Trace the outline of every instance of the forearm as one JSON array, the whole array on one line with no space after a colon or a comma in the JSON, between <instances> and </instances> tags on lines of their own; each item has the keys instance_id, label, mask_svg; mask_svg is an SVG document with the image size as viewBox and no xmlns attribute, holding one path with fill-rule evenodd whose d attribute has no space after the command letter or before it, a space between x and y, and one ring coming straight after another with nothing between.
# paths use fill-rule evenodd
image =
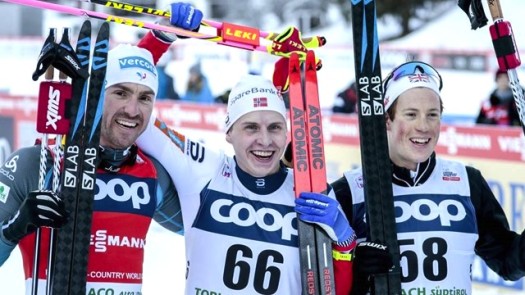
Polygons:
<instances>
[{"instance_id":1,"label":"forearm","mask_svg":"<svg viewBox=\"0 0 525 295\"><path fill-rule=\"evenodd\" d=\"M2 234L2 231L0 231L0 266L2 266L8 258L10 255L10 254L12 251L16 246L9 242L5 240L5 239Z\"/></svg>"},{"instance_id":2,"label":"forearm","mask_svg":"<svg viewBox=\"0 0 525 295\"><path fill-rule=\"evenodd\" d=\"M147 50L152 54L155 65L158 61L162 56L169 49L170 44L172 43L163 41L156 37L152 32L153 31L149 31L139 42L137 45L138 47L143 48Z\"/></svg>"},{"instance_id":3,"label":"forearm","mask_svg":"<svg viewBox=\"0 0 525 295\"><path fill-rule=\"evenodd\" d=\"M333 255L334 275L335 287L336 291L335 294L339 294L346 295L350 294L353 284L353 269L352 271L353 263L353 255L352 251L356 245L355 241L348 246L339 246L335 244L333 246Z\"/></svg>"}]
</instances>

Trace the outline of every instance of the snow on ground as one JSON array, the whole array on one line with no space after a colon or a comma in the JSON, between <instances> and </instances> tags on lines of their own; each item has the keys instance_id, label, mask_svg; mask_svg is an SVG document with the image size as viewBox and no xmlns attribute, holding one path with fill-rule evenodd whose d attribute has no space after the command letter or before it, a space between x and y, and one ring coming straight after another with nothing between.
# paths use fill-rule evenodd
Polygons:
<instances>
[{"instance_id":1,"label":"snow on ground","mask_svg":"<svg viewBox=\"0 0 525 295\"><path fill-rule=\"evenodd\" d=\"M166 230L153 221L148 235L145 250L145 257L143 279L144 280L143 291L145 295L152 294L150 295L165 294L176 295L183 294L185 279L185 269L184 242L183 237L172 233ZM10 258L6 262L0 269L0 295L24 295L25 285L22 264L22 260L19 249L17 247L12 253Z\"/></svg>"}]
</instances>

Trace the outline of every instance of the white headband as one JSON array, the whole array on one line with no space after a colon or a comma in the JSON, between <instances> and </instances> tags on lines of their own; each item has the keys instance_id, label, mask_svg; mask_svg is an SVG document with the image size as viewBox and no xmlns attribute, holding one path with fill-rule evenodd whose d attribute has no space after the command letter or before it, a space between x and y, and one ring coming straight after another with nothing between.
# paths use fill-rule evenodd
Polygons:
<instances>
[{"instance_id":1,"label":"white headband","mask_svg":"<svg viewBox=\"0 0 525 295\"><path fill-rule=\"evenodd\" d=\"M423 87L428 88L432 90L440 96L439 83L432 77L424 73L415 73L413 74L407 75L394 80L393 79L388 81L388 85L385 85L386 89L384 96L384 100L385 110L387 111L394 102L401 94L410 89L419 87Z\"/></svg>"},{"instance_id":2,"label":"white headband","mask_svg":"<svg viewBox=\"0 0 525 295\"><path fill-rule=\"evenodd\" d=\"M106 78L106 83L105 87L107 88L116 84L125 83L137 83L148 87L156 94L158 90L158 79L157 70L153 61L152 55L148 50L128 44L120 44L108 52L108 60Z\"/></svg>"},{"instance_id":3,"label":"white headband","mask_svg":"<svg viewBox=\"0 0 525 295\"><path fill-rule=\"evenodd\" d=\"M241 116L254 111L268 110L278 112L286 121L286 109L283 98L271 81L261 76L255 75L247 75L240 80L232 89L229 95L227 110L227 115L225 123L225 132L227 132L231 127Z\"/></svg>"}]
</instances>

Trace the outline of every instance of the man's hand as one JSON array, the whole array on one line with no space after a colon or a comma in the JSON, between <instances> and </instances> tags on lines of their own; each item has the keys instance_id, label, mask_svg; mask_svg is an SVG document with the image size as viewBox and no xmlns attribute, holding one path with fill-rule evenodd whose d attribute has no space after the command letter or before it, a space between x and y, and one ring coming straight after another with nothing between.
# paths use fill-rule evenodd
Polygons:
<instances>
[{"instance_id":1,"label":"man's hand","mask_svg":"<svg viewBox=\"0 0 525 295\"><path fill-rule=\"evenodd\" d=\"M63 201L55 194L50 191L32 191L22 203L18 211L10 218L2 223L2 229L3 235L6 239L14 244L16 244L25 236L33 232L38 228L43 226L57 228L62 226L66 220L66 213Z\"/></svg>"},{"instance_id":2,"label":"man's hand","mask_svg":"<svg viewBox=\"0 0 525 295\"><path fill-rule=\"evenodd\" d=\"M164 25L169 25L177 27L186 30L195 31L199 31L200 24L203 18L203 14L201 10L197 9L189 3L179 2L173 2L170 6L171 15L169 19L163 17L157 23ZM177 37L182 38L186 38L188 37L178 36L172 33L161 31L153 30L153 34L158 38L167 43L171 43L175 41Z\"/></svg>"},{"instance_id":3,"label":"man's hand","mask_svg":"<svg viewBox=\"0 0 525 295\"><path fill-rule=\"evenodd\" d=\"M303 192L295 201L295 210L298 214L298 218L302 221L319 225L335 243L351 243L355 237L355 232L350 226L348 221L346 218L338 201L324 194L309 192Z\"/></svg>"},{"instance_id":4,"label":"man's hand","mask_svg":"<svg viewBox=\"0 0 525 295\"><path fill-rule=\"evenodd\" d=\"M272 44L268 48L268 52L276 55L283 56L275 64L273 78L273 82L277 89L283 92L288 91L289 84L288 73L289 69L288 60L292 52L297 52L303 61L306 57L306 52L310 49L317 48L326 45L326 39L321 36L316 36L309 38L302 38L299 30L294 27L290 27L280 34L274 39ZM322 66L321 59L316 59L316 67L318 71Z\"/></svg>"},{"instance_id":5,"label":"man's hand","mask_svg":"<svg viewBox=\"0 0 525 295\"><path fill-rule=\"evenodd\" d=\"M190 31L198 30L203 17L203 13L188 3L177 2L171 4L171 13L170 22L172 26L178 27L187 30L192 30Z\"/></svg>"},{"instance_id":6,"label":"man's hand","mask_svg":"<svg viewBox=\"0 0 525 295\"><path fill-rule=\"evenodd\" d=\"M352 295L356 295L367 294L371 283L371 276L378 274L386 274L393 266L392 258L388 250L387 246L379 243L371 242L362 242L355 247L353 268L354 280L354 286L352 289Z\"/></svg>"}]
</instances>

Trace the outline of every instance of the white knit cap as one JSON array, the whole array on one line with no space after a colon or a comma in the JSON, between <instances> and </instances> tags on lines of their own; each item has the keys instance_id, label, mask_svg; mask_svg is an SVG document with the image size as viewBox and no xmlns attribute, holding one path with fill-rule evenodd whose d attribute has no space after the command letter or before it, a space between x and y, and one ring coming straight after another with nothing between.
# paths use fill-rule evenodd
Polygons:
<instances>
[{"instance_id":1,"label":"white knit cap","mask_svg":"<svg viewBox=\"0 0 525 295\"><path fill-rule=\"evenodd\" d=\"M385 110L387 111L394 102L401 94L410 89L418 87L423 87L428 88L432 90L440 96L439 83L435 78L424 73L415 73L408 75L404 76L397 79L388 81L388 85L385 85L386 89L385 88L384 100Z\"/></svg>"},{"instance_id":2,"label":"white knit cap","mask_svg":"<svg viewBox=\"0 0 525 295\"><path fill-rule=\"evenodd\" d=\"M137 83L149 87L156 94L158 90L158 79L157 70L154 64L152 55L148 50L128 44L120 44L108 52L108 60L106 76L106 88L121 83Z\"/></svg>"},{"instance_id":3,"label":"white knit cap","mask_svg":"<svg viewBox=\"0 0 525 295\"><path fill-rule=\"evenodd\" d=\"M225 132L227 132L236 121L242 116L250 112L266 110L278 112L286 121L286 108L282 97L280 93L275 87L271 81L261 76L255 75L247 75L240 80L232 89L229 95L225 125Z\"/></svg>"}]
</instances>

